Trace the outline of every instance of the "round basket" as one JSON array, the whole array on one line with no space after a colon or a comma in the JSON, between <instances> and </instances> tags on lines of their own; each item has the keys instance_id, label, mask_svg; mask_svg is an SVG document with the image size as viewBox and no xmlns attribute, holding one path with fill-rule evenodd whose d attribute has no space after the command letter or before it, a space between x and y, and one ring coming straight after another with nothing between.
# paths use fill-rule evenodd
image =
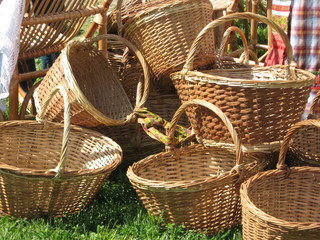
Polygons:
<instances>
[{"instance_id":1,"label":"round basket","mask_svg":"<svg viewBox=\"0 0 320 240\"><path fill-rule=\"evenodd\" d=\"M112 140L97 132L79 127L70 125L69 116L69 105L66 91L62 91L65 98L65 125L43 121L33 121L29 120L17 121L6 121L0 123L1 154L0 173L0 183L1 187L0 198L0 214L31 218L43 216L63 216L77 212L85 207L95 195L111 172L120 164L122 157L121 147ZM48 104L47 100L40 112L40 120L43 116ZM53 88L52 96L58 89L64 89L60 86Z\"/></svg>"},{"instance_id":2,"label":"round basket","mask_svg":"<svg viewBox=\"0 0 320 240\"><path fill-rule=\"evenodd\" d=\"M290 126L300 120L306 104L312 84L315 78L312 73L294 68L295 64L292 59L292 49L288 39L283 31L275 24L263 16L251 13L238 13L225 16L213 21L204 28L193 43L182 71L174 73L171 76L182 103L191 99L202 99L210 102L218 106L230 119L239 134L243 144L248 151L274 151L279 149L281 139ZM244 68L242 63L238 67L234 62L230 69L222 69L215 69L203 71L192 71L194 59L198 45L203 37L212 29L221 24L236 19L253 19L267 24L278 31L282 37L286 45L288 59L291 65L278 65L267 67L248 66ZM192 127L199 138L213 142L227 142L228 134L224 126L206 110L201 107L188 108L187 114Z\"/></svg>"},{"instance_id":3,"label":"round basket","mask_svg":"<svg viewBox=\"0 0 320 240\"><path fill-rule=\"evenodd\" d=\"M158 0L154 0L149 2L133 5L137 13L129 17L123 26L123 36L130 41L135 43L138 48L142 53L149 65L152 71L158 79L157 83L161 86L173 86L169 76L173 72L178 70L182 67L190 47L195 38L202 28L211 21L213 12L212 5L209 0L170 0L166 1ZM208 34L199 48L199 53L197 56L197 67L204 67L210 64L214 61L214 34Z\"/></svg>"},{"instance_id":4,"label":"round basket","mask_svg":"<svg viewBox=\"0 0 320 240\"><path fill-rule=\"evenodd\" d=\"M161 215L167 223L172 222L178 224L183 224L186 228L201 231L205 231L209 234L213 234L233 227L240 223L241 219L241 208L239 194L239 190L241 182L248 177L256 173L262 166L262 160L260 163L256 158L242 155L241 145L235 131L230 122L223 112L213 105L202 100L190 100L182 105L176 112L172 120L168 135L169 141L167 145L169 151L156 154L148 157L135 163L128 168L127 175L137 192L145 207L154 215ZM178 149L172 149L176 139L174 135L176 124L180 116L187 107L192 104L198 104L207 107L219 116L226 125L235 143L236 151L219 147L208 147L198 144L192 145Z\"/></svg>"},{"instance_id":5,"label":"round basket","mask_svg":"<svg viewBox=\"0 0 320 240\"><path fill-rule=\"evenodd\" d=\"M295 132L294 136L292 138L292 143L289 150L290 160L290 165L299 166L304 166L306 165L311 166L315 166L320 167L320 150L318 144L320 141L320 129L313 125L306 125L300 128L299 130ZM308 118L313 120L316 116L316 107L320 98L320 93L319 91L313 100L311 105L309 114Z\"/></svg>"},{"instance_id":6,"label":"round basket","mask_svg":"<svg viewBox=\"0 0 320 240\"><path fill-rule=\"evenodd\" d=\"M319 239L320 233L320 208L319 204L320 200L320 168L307 166L287 168L285 165L285 158L292 135L302 127L312 125L318 128L320 127L320 122L313 120L306 120L296 124L293 130L289 131L285 137L281 146L279 160L277 167L278 169L259 173L242 184L241 189L241 198L243 217L242 216L243 236L243 240L271 240L278 239L299 240L303 239L314 240Z\"/></svg>"},{"instance_id":7,"label":"round basket","mask_svg":"<svg viewBox=\"0 0 320 240\"><path fill-rule=\"evenodd\" d=\"M101 125L113 126L122 125L132 120L132 116L133 108L126 94L121 85L119 77L111 66L107 59L93 44L89 39L84 41L74 42L69 43L49 70L39 86L35 91L35 95L41 105L47 98L53 87L60 84L65 86L69 89L71 124L88 127L93 127ZM63 119L63 97L59 92L52 100L48 107L46 119L60 123Z\"/></svg>"}]
</instances>

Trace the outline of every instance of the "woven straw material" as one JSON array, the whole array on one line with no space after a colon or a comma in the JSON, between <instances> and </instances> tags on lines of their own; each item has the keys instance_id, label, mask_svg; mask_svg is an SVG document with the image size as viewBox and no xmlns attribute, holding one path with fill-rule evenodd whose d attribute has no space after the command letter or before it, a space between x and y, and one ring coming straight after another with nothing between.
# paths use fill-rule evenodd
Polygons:
<instances>
[{"instance_id":1,"label":"woven straw material","mask_svg":"<svg viewBox=\"0 0 320 240\"><path fill-rule=\"evenodd\" d=\"M216 105L228 116L238 132L243 144L249 150L255 150L272 151L279 149L280 141L290 125L300 120L309 95L311 85L314 81L314 75L309 72L294 68L292 58L292 49L286 36L280 28L268 19L260 15L249 13L239 13L226 16L212 22L205 27L194 42L191 48L183 70L171 75L173 81L182 102L192 99L202 99L210 102ZM279 65L268 67L263 67L247 66L243 69L243 64L238 65L234 62L231 66L232 69L226 69L231 65L229 64L225 67L221 67L222 62L219 67L224 69L217 69L202 71L192 71L194 57L198 44L206 33L217 26L228 21L238 19L248 19L246 18L258 20L266 23L279 32L287 45L287 52L290 66ZM215 142L223 142L227 141L228 135L221 123L201 107L197 107L188 109L187 114L197 136L202 139L206 139Z\"/></svg>"},{"instance_id":2,"label":"woven straw material","mask_svg":"<svg viewBox=\"0 0 320 240\"><path fill-rule=\"evenodd\" d=\"M65 125L43 121L8 121L0 123L1 156L0 169L0 183L1 187L0 198L0 214L24 217L37 217L45 215L52 216L64 216L83 209L95 195L111 172L120 164L122 157L121 148L111 139L97 132L79 127L70 125L67 111L70 109L67 103L65 107ZM43 117L43 111L39 117Z\"/></svg>"},{"instance_id":3,"label":"woven straw material","mask_svg":"<svg viewBox=\"0 0 320 240\"><path fill-rule=\"evenodd\" d=\"M284 138L280 151L277 169L259 173L242 184L241 189L241 199L243 216L242 220L243 230L243 240L251 239L258 240L288 239L292 240L305 239L312 240L319 239L320 233L320 209L319 205L320 197L319 193L320 189L320 168L316 167L295 167L289 168L284 164L286 154L293 135L302 128L309 126L320 127L320 122L315 120L305 120L294 125L288 132Z\"/></svg>"},{"instance_id":4,"label":"woven straw material","mask_svg":"<svg viewBox=\"0 0 320 240\"><path fill-rule=\"evenodd\" d=\"M89 127L93 127L104 124L109 126L122 125L131 120L131 116L133 109L127 96L122 87L118 76L100 51L89 42L75 42L69 43L52 66L36 91L36 95L41 105L49 94L54 86L62 84L69 89L71 112L71 123L77 125ZM47 116L48 120L59 122L63 120L63 99L61 94L57 94L49 105Z\"/></svg>"},{"instance_id":5,"label":"woven straw material","mask_svg":"<svg viewBox=\"0 0 320 240\"><path fill-rule=\"evenodd\" d=\"M175 1L171 0L165 1L156 0L149 3L141 4L141 11L128 19L123 27L124 37L135 43L146 59L153 73L161 80L160 85L164 85L172 84L169 78L169 74L180 69L184 62L190 47L193 41L202 28L211 21L213 11L210 1L206 0L183 0ZM214 61L214 39L213 34L208 34L205 39L199 51L197 65L199 67L206 66Z\"/></svg>"},{"instance_id":6,"label":"woven straw material","mask_svg":"<svg viewBox=\"0 0 320 240\"><path fill-rule=\"evenodd\" d=\"M248 155L242 156L240 143L230 122L221 111L212 105L200 100L193 100L182 105L177 111L172 120L172 127L169 131L169 135L172 139L176 122L181 114L189 104L201 104L209 107L222 117L225 123L227 124L236 145L236 151L217 147L207 147L197 144L153 155L133 164L128 170L127 175L136 190L144 205L153 215L162 215L165 221L184 225L189 229L204 231L209 234L213 234L231 228L240 223L241 219L241 208L239 194L239 188L242 181L257 172L262 167L262 163L259 164L257 159Z\"/></svg>"},{"instance_id":7,"label":"woven straw material","mask_svg":"<svg viewBox=\"0 0 320 240\"><path fill-rule=\"evenodd\" d=\"M291 160L293 165L298 166L302 166L306 165L311 166L320 166L320 150L317 144L319 143L320 139L320 130L314 126L310 125L302 128L294 134L292 145L290 146ZM318 92L314 98L310 108L308 119L312 119L316 118L318 110L317 104L318 104L320 97L320 92Z\"/></svg>"}]
</instances>

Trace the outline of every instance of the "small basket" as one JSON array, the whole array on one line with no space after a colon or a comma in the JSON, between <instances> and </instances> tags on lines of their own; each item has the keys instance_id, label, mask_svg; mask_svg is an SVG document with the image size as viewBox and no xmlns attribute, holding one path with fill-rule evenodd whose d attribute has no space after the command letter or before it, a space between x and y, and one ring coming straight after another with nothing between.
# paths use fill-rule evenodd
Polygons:
<instances>
[{"instance_id":1,"label":"small basket","mask_svg":"<svg viewBox=\"0 0 320 240\"><path fill-rule=\"evenodd\" d=\"M154 0L146 3L134 4L136 14L129 16L123 26L123 36L130 41L134 42L145 58L155 76L157 77L159 86L163 86L172 85L169 75L173 72L181 69L191 45L200 30L211 21L213 12L212 5L209 0L168 0L164 1L160 0ZM214 34L208 34L199 49L199 53L197 56L197 67L205 67L214 61L214 43Z\"/></svg>"},{"instance_id":2,"label":"small basket","mask_svg":"<svg viewBox=\"0 0 320 240\"><path fill-rule=\"evenodd\" d=\"M303 127L296 131L292 139L292 143L289 150L290 160L290 164L296 166L303 166L307 165L310 166L315 166L320 167L320 149L318 145L320 141L320 130L315 126L311 125L307 125ZM316 107L320 98L320 92L318 92L314 99L310 108L308 119L314 119L316 116Z\"/></svg>"},{"instance_id":3,"label":"small basket","mask_svg":"<svg viewBox=\"0 0 320 240\"><path fill-rule=\"evenodd\" d=\"M239 190L241 182L248 177L258 172L262 166L262 160L259 164L254 157L247 155L243 157L240 142L235 131L230 122L223 112L213 105L202 100L190 100L182 105L176 112L172 120L168 135L169 142L167 144L169 151L156 154L148 157L135 163L128 168L127 175L137 192L145 207L154 215L162 215L165 221L185 225L186 228L201 231L205 231L209 234L213 234L233 227L240 223L241 219L241 208L239 194ZM206 147L200 144L196 144L178 149L172 149L177 140L174 136L176 124L180 116L187 107L193 104L198 104L208 108L218 115L226 125L235 143L236 151L219 147Z\"/></svg>"},{"instance_id":4,"label":"small basket","mask_svg":"<svg viewBox=\"0 0 320 240\"><path fill-rule=\"evenodd\" d=\"M120 82L119 77L111 66L106 57L97 48L93 46L93 42L90 40L76 41L69 43L49 70L39 86L35 91L35 95L41 106L50 93L52 88L60 84L65 86L69 90L71 123L75 125L83 126L92 128L100 125L115 126L122 125L132 120L133 108ZM52 100L48 107L47 115L47 119L51 121L59 122L63 121L63 97L59 92Z\"/></svg>"},{"instance_id":5,"label":"small basket","mask_svg":"<svg viewBox=\"0 0 320 240\"><path fill-rule=\"evenodd\" d=\"M0 122L1 155L0 172L0 214L31 218L43 216L63 216L77 212L85 207L95 195L111 172L120 164L122 157L121 147L112 140L97 132L79 127L70 125L69 112L70 107L67 98L67 92L60 86L56 86L49 98L60 88L65 99L64 124L42 121L38 122L29 120ZM50 99L48 99L40 112L40 119L42 119Z\"/></svg>"},{"instance_id":6,"label":"small basket","mask_svg":"<svg viewBox=\"0 0 320 240\"><path fill-rule=\"evenodd\" d=\"M288 168L285 164L285 159L286 155L292 135L302 127L309 126L320 127L320 121L314 120L305 120L296 124L286 135L281 146L277 169L259 173L242 184L240 192L241 193L243 237L244 240L271 240L278 239L299 240L303 239L314 240L319 239L320 233L320 167L308 167L310 166Z\"/></svg>"},{"instance_id":7,"label":"small basket","mask_svg":"<svg viewBox=\"0 0 320 240\"><path fill-rule=\"evenodd\" d=\"M263 16L251 13L238 13L225 16L212 22L205 27L194 42L192 46L182 71L171 74L172 79L182 102L192 99L203 99L216 105L228 116L235 127L247 151L275 151L279 149L282 137L292 124L300 121L305 106L315 77L312 73L295 68L292 58L292 49L284 32L275 24ZM224 70L220 63L220 69L201 71L192 71L194 59L198 45L203 37L212 29L221 24L236 19L249 19L247 18L263 22L277 30L286 44L287 53L290 66L280 65L265 67L261 67L239 64L233 63L230 67L229 62ZM201 107L194 107L187 110L188 117L197 137L204 141L219 142L227 142L229 137L225 127L214 117L206 110Z\"/></svg>"}]
</instances>

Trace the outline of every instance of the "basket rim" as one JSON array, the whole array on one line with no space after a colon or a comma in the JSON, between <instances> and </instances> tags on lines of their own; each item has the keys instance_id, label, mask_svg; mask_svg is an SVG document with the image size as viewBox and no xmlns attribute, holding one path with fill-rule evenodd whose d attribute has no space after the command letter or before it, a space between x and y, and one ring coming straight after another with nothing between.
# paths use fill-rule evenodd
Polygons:
<instances>
[{"instance_id":1,"label":"basket rim","mask_svg":"<svg viewBox=\"0 0 320 240\"><path fill-rule=\"evenodd\" d=\"M254 184L256 180L260 180L265 176L270 176L281 174L283 174L283 170L274 169L263 172L260 172L253 176L248 179L241 185L240 190L241 201L245 201L248 208L255 212L255 214L261 219L267 222L269 222L275 225L279 225L288 228L296 229L301 230L308 230L318 228L320 228L320 222L297 222L289 221L279 218L273 216L267 213L256 206L251 200L248 196L248 190L251 184ZM304 167L290 167L290 174L293 174L306 171L311 173L314 172L320 172L320 168L316 167L302 166Z\"/></svg>"},{"instance_id":2,"label":"basket rim","mask_svg":"<svg viewBox=\"0 0 320 240\"><path fill-rule=\"evenodd\" d=\"M170 157L175 158L175 151L169 151L167 152L163 152L151 155L135 163L128 168L127 175L131 183L141 189L147 189L154 192L161 192L165 191L178 192L196 192L205 190L223 183L226 185L226 181L229 184L236 184L240 177L239 173L234 171L230 171L226 172L218 177L214 176L202 177L197 179L180 181L167 181L149 180L146 178L141 177L136 174L137 169L146 167L149 162L155 161L160 162L166 158L162 157ZM212 146L208 147L201 144L195 144L180 148L179 154L180 156L184 154L185 150L192 150L195 152L199 151L203 151L203 149L208 149L208 151L214 151L215 148L221 149L220 147ZM256 159L257 158L246 156L243 158L251 158L254 160L247 169L250 172L258 166ZM230 149L226 149L226 151L233 151ZM236 160L234 160L235 164L236 167Z\"/></svg>"},{"instance_id":3,"label":"basket rim","mask_svg":"<svg viewBox=\"0 0 320 240\"><path fill-rule=\"evenodd\" d=\"M196 82L202 84L210 83L223 85L234 86L249 88L288 88L310 86L314 83L315 79L315 75L305 70L299 69L295 69L296 73L302 74L308 78L306 81L305 79L299 80L256 80L241 78L234 78L219 76L219 73L224 72L230 72L235 74L238 72L244 73L242 72L262 71L269 71L273 69L279 69L283 71L290 66L287 65L276 65L272 66L260 67L255 66L251 66L247 68L227 69L215 69L203 71L188 71L185 76L185 80L191 82ZM182 80L182 71L181 71L170 74L172 80Z\"/></svg>"},{"instance_id":4,"label":"basket rim","mask_svg":"<svg viewBox=\"0 0 320 240\"><path fill-rule=\"evenodd\" d=\"M71 178L73 179L78 177L89 176L100 174L102 174L111 170L113 171L122 161L122 149L115 141L108 137L100 133L93 130L74 125L70 125L71 130L70 134L72 134L72 131L81 132L88 134L94 137L98 137L109 145L113 146L116 151L118 151L119 156L114 159L113 162L106 166L93 169L82 169L69 171L64 169L61 179L67 179ZM54 169L42 170L33 170L30 168L22 168L0 162L0 172L17 176L32 178L41 178L55 180L59 180L54 178L57 173ZM13 120L9 121L0 122L0 130L5 128L8 129L18 127L22 127L27 126L30 128L33 128L29 126L43 126L44 129L59 129L63 130L63 124L54 122L40 122L33 120Z\"/></svg>"}]
</instances>

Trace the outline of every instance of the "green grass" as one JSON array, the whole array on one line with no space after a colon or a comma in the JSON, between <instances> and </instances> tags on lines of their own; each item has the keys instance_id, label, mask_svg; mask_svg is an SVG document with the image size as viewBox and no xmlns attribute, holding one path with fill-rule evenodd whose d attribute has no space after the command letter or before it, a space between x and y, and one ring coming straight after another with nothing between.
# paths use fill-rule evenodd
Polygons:
<instances>
[{"instance_id":1,"label":"green grass","mask_svg":"<svg viewBox=\"0 0 320 240\"><path fill-rule=\"evenodd\" d=\"M8 216L0 218L0 239L13 240L27 239L38 240L48 239L52 240L75 239L109 239L166 240L207 240L211 239L220 240L224 239L237 240L241 239L241 230L238 228L222 233L210 238L204 234L186 230L183 226L177 226L173 224L165 224L161 218L152 216L146 211L128 180L123 169L118 169L111 175L95 198L85 210L73 215L63 218L41 218L28 220L20 218L8 217Z\"/></svg>"}]
</instances>

